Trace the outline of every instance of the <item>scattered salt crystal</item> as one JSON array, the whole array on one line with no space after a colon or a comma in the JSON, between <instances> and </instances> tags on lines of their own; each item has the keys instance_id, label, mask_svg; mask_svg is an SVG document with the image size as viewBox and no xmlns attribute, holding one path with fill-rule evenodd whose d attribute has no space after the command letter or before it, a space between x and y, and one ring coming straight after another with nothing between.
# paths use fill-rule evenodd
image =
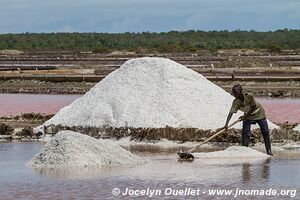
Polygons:
<instances>
[{"instance_id":1,"label":"scattered salt crystal","mask_svg":"<svg viewBox=\"0 0 300 200\"><path fill-rule=\"evenodd\" d=\"M205 153L195 153L195 158L238 158L266 158L271 157L268 155L255 150L248 147L238 146L232 146L222 151L218 151Z\"/></svg>"}]
</instances>

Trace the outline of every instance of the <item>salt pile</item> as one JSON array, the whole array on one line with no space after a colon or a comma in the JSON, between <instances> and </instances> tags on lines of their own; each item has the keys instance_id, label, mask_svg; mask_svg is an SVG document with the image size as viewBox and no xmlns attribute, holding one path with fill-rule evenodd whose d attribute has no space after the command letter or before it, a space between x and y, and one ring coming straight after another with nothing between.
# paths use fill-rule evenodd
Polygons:
<instances>
[{"instance_id":1,"label":"salt pile","mask_svg":"<svg viewBox=\"0 0 300 200\"><path fill-rule=\"evenodd\" d=\"M105 126L114 127L165 127L166 125L174 127L193 127L207 130L210 129L216 129L224 126L226 118L232 103L233 97L223 89L209 81L202 75L172 60L163 58L153 58L146 57L128 60L118 69L108 75L83 96L61 110L52 118L39 128L51 125L49 124L68 126L84 126L101 127ZM234 115L233 120L237 119L239 115ZM270 128L277 127L270 123ZM241 122L238 127L241 128Z\"/></svg>"},{"instance_id":2,"label":"salt pile","mask_svg":"<svg viewBox=\"0 0 300 200\"><path fill-rule=\"evenodd\" d=\"M29 164L35 167L58 167L89 166L110 165L133 164L138 164L146 162L141 158L131 153L112 141L108 141L100 139L98 140L89 136L80 133L69 131L61 131L54 136L29 162Z\"/></svg>"},{"instance_id":3,"label":"salt pile","mask_svg":"<svg viewBox=\"0 0 300 200\"><path fill-rule=\"evenodd\" d=\"M300 132L300 124L296 126L293 130L298 131Z\"/></svg>"},{"instance_id":4,"label":"salt pile","mask_svg":"<svg viewBox=\"0 0 300 200\"><path fill-rule=\"evenodd\" d=\"M222 151L218 151L205 153L195 153L195 158L231 158L231 159L235 158L239 159L240 158L266 158L271 157L268 155L255 150L248 147L238 146L232 146Z\"/></svg>"}]
</instances>

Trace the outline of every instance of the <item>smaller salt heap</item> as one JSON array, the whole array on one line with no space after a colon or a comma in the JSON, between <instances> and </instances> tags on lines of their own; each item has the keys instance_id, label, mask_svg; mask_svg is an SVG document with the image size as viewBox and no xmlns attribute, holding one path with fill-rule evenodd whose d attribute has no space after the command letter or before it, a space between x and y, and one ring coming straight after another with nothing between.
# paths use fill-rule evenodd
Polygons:
<instances>
[{"instance_id":1,"label":"smaller salt heap","mask_svg":"<svg viewBox=\"0 0 300 200\"><path fill-rule=\"evenodd\" d=\"M293 130L298 131L300 132L300 124L296 126Z\"/></svg>"},{"instance_id":2,"label":"smaller salt heap","mask_svg":"<svg viewBox=\"0 0 300 200\"><path fill-rule=\"evenodd\" d=\"M222 151L218 151L205 153L195 153L195 158L210 158L214 159L219 158L231 159L250 158L266 158L271 157L268 155L255 150L248 147L238 146L232 146Z\"/></svg>"},{"instance_id":3,"label":"smaller salt heap","mask_svg":"<svg viewBox=\"0 0 300 200\"><path fill-rule=\"evenodd\" d=\"M131 153L120 146L111 141L100 139L98 140L92 137L79 133L71 131L61 131L55 135L28 163L34 167L70 167L110 165L133 164L140 164L145 162L145 160Z\"/></svg>"}]
</instances>

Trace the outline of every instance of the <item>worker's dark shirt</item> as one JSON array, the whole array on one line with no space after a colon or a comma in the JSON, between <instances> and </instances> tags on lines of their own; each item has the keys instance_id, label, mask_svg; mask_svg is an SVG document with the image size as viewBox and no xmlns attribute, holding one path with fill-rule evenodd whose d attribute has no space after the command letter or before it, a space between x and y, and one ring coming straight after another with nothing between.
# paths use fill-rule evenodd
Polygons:
<instances>
[{"instance_id":1,"label":"worker's dark shirt","mask_svg":"<svg viewBox=\"0 0 300 200\"><path fill-rule=\"evenodd\" d=\"M235 113L239 110L244 112L245 114L250 110L253 105L256 105L256 110L244 120L258 120L265 119L266 117L265 111L261 104L256 101L255 100L253 94L249 93L244 93L244 102L242 102L239 98L235 98L232 104L232 106L230 110L230 113Z\"/></svg>"}]
</instances>

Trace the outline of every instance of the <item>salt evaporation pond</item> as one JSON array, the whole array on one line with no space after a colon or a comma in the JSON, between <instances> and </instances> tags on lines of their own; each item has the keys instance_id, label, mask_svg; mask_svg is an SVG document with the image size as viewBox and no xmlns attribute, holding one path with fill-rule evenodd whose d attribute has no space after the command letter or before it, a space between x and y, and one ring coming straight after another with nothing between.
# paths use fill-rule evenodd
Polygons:
<instances>
[{"instance_id":1,"label":"salt evaporation pond","mask_svg":"<svg viewBox=\"0 0 300 200\"><path fill-rule=\"evenodd\" d=\"M64 95L42 94L0 94L0 107L2 108L0 111L0 116L11 115L16 115L19 113L26 113L33 112L51 114L55 113L62 108L68 105L75 100L83 95ZM300 98L261 98L257 97L256 99L263 105L267 113L270 120L274 122L283 122L287 121L291 122L300 123L300 112L298 108L300 107Z\"/></svg>"},{"instance_id":2,"label":"salt evaporation pond","mask_svg":"<svg viewBox=\"0 0 300 200\"><path fill-rule=\"evenodd\" d=\"M196 189L198 188L202 191L208 191L208 189L267 189L272 188L278 190L284 189L295 190L299 193L300 187L300 154L292 151L286 152L281 155L275 153L274 157L270 159L249 160L237 159L232 159L225 161L221 159L198 159L192 162L178 162L176 153L158 153L134 152L152 161L145 165L131 166L120 166L95 168L43 169L34 169L26 165L26 162L42 148L45 143L35 142L11 142L9 143L0 143L0 199L12 200L13 199L114 199L112 192L113 188L118 187L123 193L126 188L139 189L162 189L170 187L176 189L192 188ZM276 197L255 196L253 199L290 199L290 197L283 198L282 196ZM212 199L208 194L201 194L201 199ZM214 196L213 199L225 199L224 196ZM174 199L174 196L160 196L169 199ZM188 197L184 197L177 196L176 199L185 199ZM235 199L245 199L243 196ZM294 199L298 199L298 193ZM146 199L141 196L140 199ZM199 199L198 196L193 199Z\"/></svg>"},{"instance_id":3,"label":"salt evaporation pond","mask_svg":"<svg viewBox=\"0 0 300 200\"><path fill-rule=\"evenodd\" d=\"M68 105L76 99L83 95L65 95L43 94L0 94L0 116L12 115L16 115L20 113L28 113L33 112L50 114L55 113L64 106Z\"/></svg>"},{"instance_id":4,"label":"salt evaporation pond","mask_svg":"<svg viewBox=\"0 0 300 200\"><path fill-rule=\"evenodd\" d=\"M207 159L203 157L192 162L178 162L178 157L175 152L171 153L162 152L158 153L134 152L140 156L152 161L142 165L129 166L125 165L118 166L54 168L31 168L25 164L29 160L37 153L44 144L36 142L12 142L8 143L0 143L0 199L114 199L112 192L118 190L125 192L127 188L135 190L141 190L149 188L153 190L170 188L174 190L184 190L187 188L200 189L203 193L193 199L224 199L224 196L216 196L212 197L207 194L209 189L246 189L267 190L271 188L279 191L285 189L296 191L300 189L300 157L299 152L286 151L278 154L271 158L236 158L231 156L230 158L213 158ZM296 193L292 192L287 196L279 196L267 197L269 199L281 199L295 197ZM169 199L186 199L186 196L166 196L162 195L161 197ZM265 199L266 196L255 196L254 199ZM244 195L236 199L245 199ZM47 108L47 103L43 105ZM127 195L126 198L131 199Z\"/></svg>"}]
</instances>

